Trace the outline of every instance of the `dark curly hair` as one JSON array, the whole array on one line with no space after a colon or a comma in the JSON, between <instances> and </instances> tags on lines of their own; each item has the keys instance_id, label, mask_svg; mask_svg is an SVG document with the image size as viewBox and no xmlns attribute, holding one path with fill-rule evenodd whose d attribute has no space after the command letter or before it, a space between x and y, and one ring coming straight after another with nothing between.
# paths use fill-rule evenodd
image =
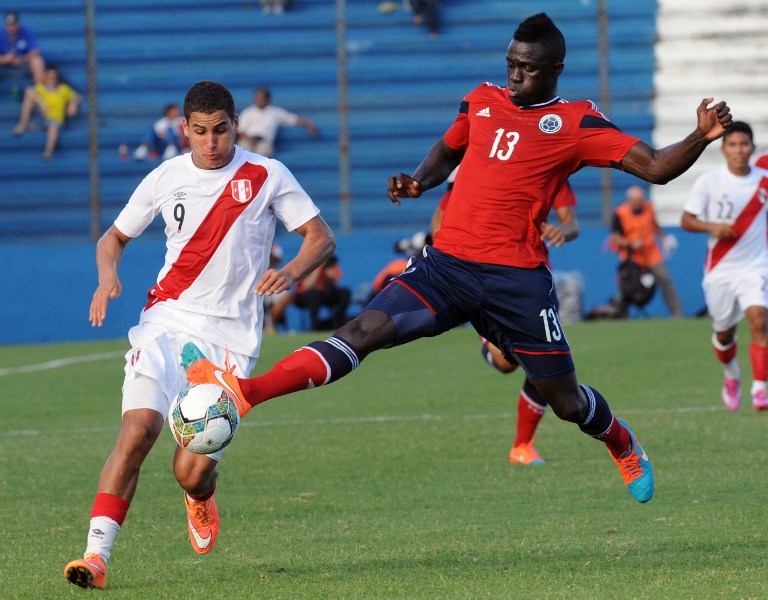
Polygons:
<instances>
[{"instance_id":1,"label":"dark curly hair","mask_svg":"<svg viewBox=\"0 0 768 600\"><path fill-rule=\"evenodd\" d=\"M230 119L234 121L235 115L235 105L233 97L230 91L222 84L212 81L199 81L190 88L185 97L183 110L185 119L189 120L192 112L198 112L206 114L211 114L222 109L227 114Z\"/></svg>"},{"instance_id":2,"label":"dark curly hair","mask_svg":"<svg viewBox=\"0 0 768 600\"><path fill-rule=\"evenodd\" d=\"M539 43L543 45L556 63L562 63L566 54L566 46L564 37L562 33L547 14L542 12L527 18L520 24L514 34L514 40L526 43Z\"/></svg>"}]
</instances>

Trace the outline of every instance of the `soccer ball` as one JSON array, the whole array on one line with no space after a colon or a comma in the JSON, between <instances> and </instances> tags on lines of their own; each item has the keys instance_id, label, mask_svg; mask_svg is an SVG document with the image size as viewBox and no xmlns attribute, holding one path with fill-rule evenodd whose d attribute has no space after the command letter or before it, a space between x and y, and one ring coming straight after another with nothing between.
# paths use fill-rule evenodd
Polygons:
<instances>
[{"instance_id":1,"label":"soccer ball","mask_svg":"<svg viewBox=\"0 0 768 600\"><path fill-rule=\"evenodd\" d=\"M213 384L187 384L174 401L169 412L169 425L176 442L185 449L198 454L210 454L221 450L231 442L239 426L239 414L234 400L224 388Z\"/></svg>"}]
</instances>

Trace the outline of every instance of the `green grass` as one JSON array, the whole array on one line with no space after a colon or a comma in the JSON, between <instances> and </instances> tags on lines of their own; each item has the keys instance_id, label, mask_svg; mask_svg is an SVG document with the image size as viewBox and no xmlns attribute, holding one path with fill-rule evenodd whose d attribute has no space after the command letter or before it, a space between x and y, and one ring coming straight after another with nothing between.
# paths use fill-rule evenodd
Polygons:
<instances>
[{"instance_id":1,"label":"green grass","mask_svg":"<svg viewBox=\"0 0 768 600\"><path fill-rule=\"evenodd\" d=\"M193 553L187 537L181 493L170 470L173 441L165 432L143 467L139 489L113 551L107 592L87 592L64 582L64 564L82 554L98 473L113 444L119 425L122 360L120 356L56 369L0 376L5 417L0 424L0 520L2 527L0 598L68 598L102 594L110 598L338 598L691 599L768 597L765 563L767 544L766 432L768 415L752 413L747 404L738 414L727 414L718 397L722 374L709 345L710 325L705 319L581 323L567 328L580 380L598 388L641 437L656 469L656 496L647 506L633 502L604 446L547 413L536 441L548 464L538 467L511 466L506 460L515 425L515 407L522 374L502 376L482 363L475 334L468 328L371 355L357 372L333 385L265 403L248 416L222 461L217 498L223 526L216 549L204 558ZM0 369L74 356L126 351L126 342L0 348ZM258 369L263 369L313 336L267 336ZM741 336L745 388L749 385L746 329Z\"/></svg>"}]
</instances>

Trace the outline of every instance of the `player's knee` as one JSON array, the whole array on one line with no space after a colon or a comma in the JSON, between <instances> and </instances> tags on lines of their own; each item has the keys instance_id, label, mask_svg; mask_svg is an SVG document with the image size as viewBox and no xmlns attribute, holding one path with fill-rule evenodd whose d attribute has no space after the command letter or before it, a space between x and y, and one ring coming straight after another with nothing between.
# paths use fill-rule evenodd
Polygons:
<instances>
[{"instance_id":1,"label":"player's knee","mask_svg":"<svg viewBox=\"0 0 768 600\"><path fill-rule=\"evenodd\" d=\"M392 342L396 338L397 330L394 323L386 313L376 310L365 310L356 317L345 324L335 334L344 340L357 351L360 358L375 350L379 349Z\"/></svg>"},{"instance_id":2,"label":"player's knee","mask_svg":"<svg viewBox=\"0 0 768 600\"><path fill-rule=\"evenodd\" d=\"M195 455L189 452L179 449L176 453L173 464L174 476L181 487L189 494L193 496L204 495L210 492L215 486L218 474L217 468L217 462L204 455Z\"/></svg>"},{"instance_id":3,"label":"player's knee","mask_svg":"<svg viewBox=\"0 0 768 600\"><path fill-rule=\"evenodd\" d=\"M151 414L155 411L128 411L124 416L116 447L117 451L123 454L138 456L142 458L148 454L162 429L162 417L158 418Z\"/></svg>"}]
</instances>

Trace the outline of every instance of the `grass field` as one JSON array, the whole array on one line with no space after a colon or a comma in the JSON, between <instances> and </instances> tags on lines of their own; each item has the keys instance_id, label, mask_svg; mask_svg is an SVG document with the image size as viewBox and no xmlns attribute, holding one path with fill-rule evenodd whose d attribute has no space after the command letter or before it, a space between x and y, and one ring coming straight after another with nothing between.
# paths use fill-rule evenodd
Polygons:
<instances>
[{"instance_id":1,"label":"grass field","mask_svg":"<svg viewBox=\"0 0 768 600\"><path fill-rule=\"evenodd\" d=\"M745 409L729 415L718 398L722 375L709 345L710 327L706 319L580 323L567 328L580 380L598 388L641 437L656 470L656 496L647 506L633 502L604 446L548 413L541 425L536 444L548 464L526 468L506 461L515 426L515 407L522 374L503 376L481 362L475 334L469 328L371 355L357 372L333 385L269 402L250 413L222 460L217 499L223 526L216 549L204 558L193 553L187 537L182 496L170 469L173 439L165 432L144 466L139 489L113 551L107 592L82 590L64 582L63 566L82 553L97 476L118 431L123 342L0 348L0 380L5 417L1 420L0 511L2 526L0 598L158 598L367 599L371 598L650 599L768 598L766 458L767 414L754 414L748 404L747 331L741 331ZM267 336L259 368L263 369L313 336ZM72 356L107 356L54 369L20 372L17 368Z\"/></svg>"}]
</instances>

